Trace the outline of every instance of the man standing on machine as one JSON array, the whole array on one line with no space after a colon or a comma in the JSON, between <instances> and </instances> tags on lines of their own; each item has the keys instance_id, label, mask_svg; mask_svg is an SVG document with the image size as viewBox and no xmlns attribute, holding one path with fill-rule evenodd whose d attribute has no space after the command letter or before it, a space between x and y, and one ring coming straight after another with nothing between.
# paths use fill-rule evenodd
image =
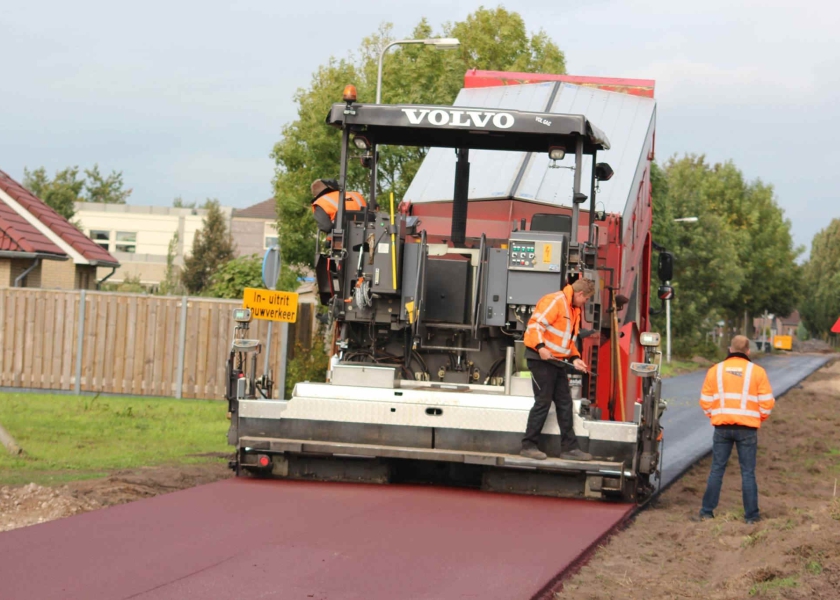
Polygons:
<instances>
[{"instance_id":1,"label":"man standing on machine","mask_svg":"<svg viewBox=\"0 0 840 600\"><path fill-rule=\"evenodd\" d=\"M326 233L332 232L335 218L338 212L339 198L339 187L338 182L332 179L317 179L311 185L311 191L313 198L311 204L314 218L320 230ZM366 201L360 193L347 191L345 195L345 211L362 211L366 205Z\"/></svg>"},{"instance_id":2,"label":"man standing on machine","mask_svg":"<svg viewBox=\"0 0 840 600\"><path fill-rule=\"evenodd\" d=\"M555 406L561 435L561 458L575 460L591 460L592 456L580 449L573 427L573 406L568 379L570 367L586 373L587 366L581 359L575 343L580 330L581 310L588 298L594 295L595 287L591 280L581 278L556 293L548 294L539 300L529 321L524 338L526 348L525 355L531 375L535 402L530 412L522 445L521 456L544 461L548 455L538 449L538 442L552 402Z\"/></svg>"}]
</instances>

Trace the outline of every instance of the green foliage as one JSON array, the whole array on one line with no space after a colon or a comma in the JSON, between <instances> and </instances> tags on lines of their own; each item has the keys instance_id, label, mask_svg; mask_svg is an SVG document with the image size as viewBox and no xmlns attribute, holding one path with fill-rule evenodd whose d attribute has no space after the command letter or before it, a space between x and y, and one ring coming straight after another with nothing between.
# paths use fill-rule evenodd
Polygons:
<instances>
[{"instance_id":1,"label":"green foliage","mask_svg":"<svg viewBox=\"0 0 840 600\"><path fill-rule=\"evenodd\" d=\"M43 166L30 171L24 168L23 186L65 218L71 220L75 213L75 202L98 202L124 204L133 190L123 190L122 172L113 171L108 177L102 177L97 164L91 170L85 170L85 178L79 178L79 166L73 166L57 172L54 178L50 179Z\"/></svg>"},{"instance_id":2,"label":"green foliage","mask_svg":"<svg viewBox=\"0 0 840 600\"><path fill-rule=\"evenodd\" d=\"M216 401L179 400L156 398L82 396L27 393L0 393L0 420L27 453L22 457L14 457L0 451L0 484L47 483L104 475L111 470L171 463L199 462L198 454L229 451L225 435L228 425L225 416L226 406Z\"/></svg>"},{"instance_id":3,"label":"green foliage","mask_svg":"<svg viewBox=\"0 0 840 600\"><path fill-rule=\"evenodd\" d=\"M229 261L220 266L210 280L210 285L205 294L212 297L232 299L242 299L245 287L258 288L264 288L261 275L262 267L262 258L255 254L248 256L243 256Z\"/></svg>"},{"instance_id":4,"label":"green foliage","mask_svg":"<svg viewBox=\"0 0 840 600\"><path fill-rule=\"evenodd\" d=\"M181 270L179 266L175 264L175 259L178 253L179 235L176 230L168 245L166 264L166 268L163 281L161 281L158 292L161 295L183 295L185 290L180 280L181 274Z\"/></svg>"},{"instance_id":5,"label":"green foliage","mask_svg":"<svg viewBox=\"0 0 840 600\"><path fill-rule=\"evenodd\" d=\"M745 310L749 316L764 313L789 314L797 304L800 274L795 261L801 250L794 248L789 223L776 201L772 188L758 180L748 184L732 161L709 166L703 156L688 155L680 159L672 158L662 168L655 166L651 172L654 217L653 240L675 253L674 298L672 302L672 332L674 353L689 356L697 353L713 359L718 350L704 338L718 320L724 320L737 329L742 329ZM698 216L698 223L674 222L675 218ZM655 328L664 329L664 313L654 317Z\"/></svg>"},{"instance_id":6,"label":"green foliage","mask_svg":"<svg viewBox=\"0 0 840 600\"><path fill-rule=\"evenodd\" d=\"M324 332L322 327L317 335L313 337L313 347L305 350L300 343L296 343L294 357L288 363L287 367L285 397L290 398L295 383L304 381L317 382L324 382L329 365L329 357L324 344Z\"/></svg>"},{"instance_id":7,"label":"green foliage","mask_svg":"<svg viewBox=\"0 0 840 600\"><path fill-rule=\"evenodd\" d=\"M132 189L123 189L124 186L122 172L113 171L107 177L103 177L99 171L98 164L95 164L93 169L85 170L86 179L85 184L85 189L87 193L86 201L91 202L113 204L125 204L127 199L132 193Z\"/></svg>"},{"instance_id":8,"label":"green foliage","mask_svg":"<svg viewBox=\"0 0 840 600\"><path fill-rule=\"evenodd\" d=\"M40 167L31 172L25 167L24 171L23 186L65 218L69 220L73 218L75 211L75 203L84 200L81 195L85 183L83 179L78 179L78 167L69 167L61 171L58 171L53 179L48 178L44 167Z\"/></svg>"},{"instance_id":9,"label":"green foliage","mask_svg":"<svg viewBox=\"0 0 840 600\"><path fill-rule=\"evenodd\" d=\"M377 32L363 39L358 52L341 59L332 58L315 72L308 88L297 90L298 118L283 128L281 140L275 146L272 155L276 162L275 193L279 218L278 229L284 264L299 272L311 265L316 229L311 215L309 186L314 179L338 177L341 133L324 125L324 118L333 102L340 101L344 85L355 84L359 102L375 102L378 58L382 49L393 40L391 25L383 25ZM464 74L470 68L558 73L565 73L565 56L544 31L529 35L522 17L501 7L490 9L481 7L463 21L445 24L440 32L435 32L424 18L407 38L456 37L462 42L457 50L437 51L419 44L398 46L390 50L383 62L382 103L451 104L462 86ZM426 153L424 148L385 147L380 147L380 164L377 193L384 199L391 190L400 201ZM348 188L369 194L369 174L357 160L351 160L348 169Z\"/></svg>"},{"instance_id":10,"label":"green foliage","mask_svg":"<svg viewBox=\"0 0 840 600\"><path fill-rule=\"evenodd\" d=\"M196 203L195 201L188 203L183 200L183 198L179 196L174 199L172 205L175 208L188 208L192 209L196 208Z\"/></svg>"},{"instance_id":11,"label":"green foliage","mask_svg":"<svg viewBox=\"0 0 840 600\"><path fill-rule=\"evenodd\" d=\"M796 338L799 340L808 340L811 336L804 323L800 321L797 327L796 334ZM807 296L802 302L803 306L807 300Z\"/></svg>"},{"instance_id":12,"label":"green foliage","mask_svg":"<svg viewBox=\"0 0 840 600\"><path fill-rule=\"evenodd\" d=\"M783 578L775 578L760 582L755 583L749 590L749 596L762 596L770 592L776 592L780 590L788 589L797 587L799 584L796 575Z\"/></svg>"},{"instance_id":13,"label":"green foliage","mask_svg":"<svg viewBox=\"0 0 840 600\"><path fill-rule=\"evenodd\" d=\"M190 294L200 295L210 283L211 278L220 266L234 257L234 245L218 200L209 200L206 206L208 211L203 221L203 227L195 234L191 254L185 258L185 266L180 279Z\"/></svg>"},{"instance_id":14,"label":"green foliage","mask_svg":"<svg viewBox=\"0 0 840 600\"><path fill-rule=\"evenodd\" d=\"M108 281L101 285L102 291L120 292L127 293L146 293L146 287L141 283L141 279L139 274L133 276L129 275L124 278L122 282L112 282Z\"/></svg>"},{"instance_id":15,"label":"green foliage","mask_svg":"<svg viewBox=\"0 0 840 600\"><path fill-rule=\"evenodd\" d=\"M803 287L807 292L800 307L800 312L805 326L812 335L826 339L832 326L840 316L840 219L833 219L826 228L817 233L813 238L809 260L803 267Z\"/></svg>"},{"instance_id":16,"label":"green foliage","mask_svg":"<svg viewBox=\"0 0 840 600\"><path fill-rule=\"evenodd\" d=\"M184 201L182 197L179 196L174 199L172 204L173 208L181 208L194 209L199 208L204 209L208 209L215 200L207 199L204 203L199 206L196 201L188 202Z\"/></svg>"}]
</instances>

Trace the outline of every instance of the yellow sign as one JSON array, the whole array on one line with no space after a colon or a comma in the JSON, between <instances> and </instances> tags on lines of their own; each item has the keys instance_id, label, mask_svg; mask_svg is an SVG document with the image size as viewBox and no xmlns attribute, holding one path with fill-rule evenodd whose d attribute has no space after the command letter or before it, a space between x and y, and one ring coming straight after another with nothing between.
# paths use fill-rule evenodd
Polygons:
<instances>
[{"instance_id":1,"label":"yellow sign","mask_svg":"<svg viewBox=\"0 0 840 600\"><path fill-rule=\"evenodd\" d=\"M792 336L780 335L776 335L773 339L773 346L777 349L788 350L792 350Z\"/></svg>"},{"instance_id":2,"label":"yellow sign","mask_svg":"<svg viewBox=\"0 0 840 600\"><path fill-rule=\"evenodd\" d=\"M292 323L296 322L298 305L298 293L249 288L244 288L243 307L251 309L253 318L265 320L279 321Z\"/></svg>"},{"instance_id":3,"label":"yellow sign","mask_svg":"<svg viewBox=\"0 0 840 600\"><path fill-rule=\"evenodd\" d=\"M543 248L543 263L550 263L552 255L552 248L550 244L546 243Z\"/></svg>"}]
</instances>

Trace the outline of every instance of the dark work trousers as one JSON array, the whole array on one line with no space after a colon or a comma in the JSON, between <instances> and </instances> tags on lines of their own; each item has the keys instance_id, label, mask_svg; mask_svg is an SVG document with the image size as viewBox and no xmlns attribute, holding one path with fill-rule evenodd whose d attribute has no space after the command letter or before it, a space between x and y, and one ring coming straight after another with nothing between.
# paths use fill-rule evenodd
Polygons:
<instances>
[{"instance_id":1,"label":"dark work trousers","mask_svg":"<svg viewBox=\"0 0 840 600\"><path fill-rule=\"evenodd\" d=\"M573 402L571 396L566 368L560 365L556 366L542 360L527 359L527 363L532 376L532 383L535 401L529 415L525 435L522 441L522 449L537 448L540 435L553 402L555 406L558 422L561 433L561 451L566 452L580 447L573 429Z\"/></svg>"},{"instance_id":2,"label":"dark work trousers","mask_svg":"<svg viewBox=\"0 0 840 600\"><path fill-rule=\"evenodd\" d=\"M758 430L753 428L726 426L715 427L713 439L713 461L702 503L701 515L709 517L713 517L718 504L724 475L733 445L737 448L742 480L742 498L745 515L745 519L749 521L759 519L760 515L758 503L758 490L755 475L757 452Z\"/></svg>"}]
</instances>

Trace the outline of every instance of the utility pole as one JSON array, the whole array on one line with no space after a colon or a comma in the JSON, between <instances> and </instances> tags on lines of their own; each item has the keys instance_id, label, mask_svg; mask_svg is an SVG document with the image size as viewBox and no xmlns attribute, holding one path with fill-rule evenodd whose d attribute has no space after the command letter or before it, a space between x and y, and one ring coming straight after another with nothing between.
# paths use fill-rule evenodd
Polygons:
<instances>
[{"instance_id":1,"label":"utility pole","mask_svg":"<svg viewBox=\"0 0 840 600\"><path fill-rule=\"evenodd\" d=\"M671 316L670 306L671 302L670 297L665 300L666 306L666 363L670 364L671 360ZM670 285L670 281L666 281L666 285Z\"/></svg>"}]
</instances>

